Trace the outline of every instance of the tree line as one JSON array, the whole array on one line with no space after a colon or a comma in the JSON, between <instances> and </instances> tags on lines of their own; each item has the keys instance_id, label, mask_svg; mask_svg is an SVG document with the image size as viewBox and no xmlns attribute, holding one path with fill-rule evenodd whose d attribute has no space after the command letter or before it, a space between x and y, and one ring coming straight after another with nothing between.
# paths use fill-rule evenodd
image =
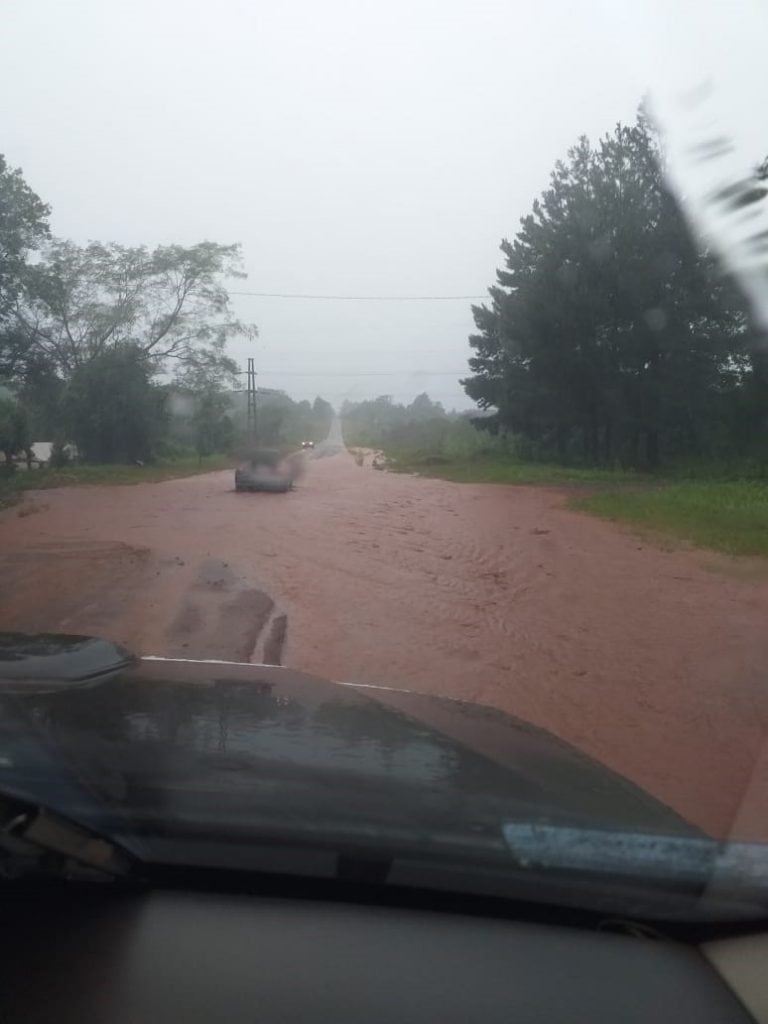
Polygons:
<instances>
[{"instance_id":1,"label":"tree line","mask_svg":"<svg viewBox=\"0 0 768 1024\"><path fill-rule=\"evenodd\" d=\"M234 317L225 281L244 277L240 246L204 241L194 245L126 246L93 241L83 246L50 235L50 209L0 154L0 449L8 465L35 440L54 440L57 459L64 460L71 441L83 459L95 462L146 461L163 454L193 451L203 454L234 449L245 427L245 410L237 395L240 377L237 366L226 352L232 338L255 339L257 328ZM332 414L327 403L293 403L286 395L259 396L264 443L290 443L305 431L309 436L325 436Z\"/></svg>"},{"instance_id":2,"label":"tree line","mask_svg":"<svg viewBox=\"0 0 768 1024\"><path fill-rule=\"evenodd\" d=\"M477 422L482 428L516 437L532 457L650 469L694 459L748 458L768 463L768 350L763 337L752 327L742 296L704 245L692 236L680 207L666 183L663 150L652 124L641 108L634 125L619 125L594 145L584 136L554 168L549 186L534 203L513 240L502 240L503 263L487 304L472 306L477 332L471 336L470 374L462 383L468 395L492 415ZM763 166L750 183L712 197L736 209L765 196Z\"/></svg>"},{"instance_id":3,"label":"tree line","mask_svg":"<svg viewBox=\"0 0 768 1024\"><path fill-rule=\"evenodd\" d=\"M425 448L433 448L439 446L454 416L446 411L440 402L431 400L426 393L421 393L408 405L394 402L392 396L385 395L372 399L355 402L347 400L341 406L344 435L348 443L365 447L387 447L410 446L415 443Z\"/></svg>"}]
</instances>

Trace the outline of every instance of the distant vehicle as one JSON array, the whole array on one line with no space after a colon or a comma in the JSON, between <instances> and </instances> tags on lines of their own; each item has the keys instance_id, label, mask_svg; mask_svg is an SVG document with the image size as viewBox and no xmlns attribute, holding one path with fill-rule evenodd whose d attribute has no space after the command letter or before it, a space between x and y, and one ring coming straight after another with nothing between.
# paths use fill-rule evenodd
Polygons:
<instances>
[{"instance_id":1,"label":"distant vehicle","mask_svg":"<svg viewBox=\"0 0 768 1024\"><path fill-rule=\"evenodd\" d=\"M306 440L301 442L301 449L314 449L315 445L314 441Z\"/></svg>"},{"instance_id":2,"label":"distant vehicle","mask_svg":"<svg viewBox=\"0 0 768 1024\"><path fill-rule=\"evenodd\" d=\"M268 450L257 450L235 470L235 491L250 491L286 492L292 488L296 474L293 466L278 451Z\"/></svg>"}]
</instances>

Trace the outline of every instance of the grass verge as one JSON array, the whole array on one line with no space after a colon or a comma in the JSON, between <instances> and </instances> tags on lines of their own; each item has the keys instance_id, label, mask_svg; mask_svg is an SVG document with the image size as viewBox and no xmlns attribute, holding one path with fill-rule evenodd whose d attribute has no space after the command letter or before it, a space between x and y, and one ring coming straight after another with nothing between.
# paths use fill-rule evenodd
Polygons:
<instances>
[{"instance_id":1,"label":"grass verge","mask_svg":"<svg viewBox=\"0 0 768 1024\"><path fill-rule=\"evenodd\" d=\"M449 480L454 482L550 485L568 484L601 485L605 484L636 483L644 478L638 474L619 470L592 468L570 467L547 463L526 462L480 455L466 458L449 458L441 456L400 451L387 449L385 453L388 461L388 469L397 472L412 473Z\"/></svg>"},{"instance_id":2,"label":"grass verge","mask_svg":"<svg viewBox=\"0 0 768 1024\"><path fill-rule=\"evenodd\" d=\"M201 458L192 457L169 461L161 461L143 466L131 465L74 465L59 469L17 470L10 478L0 479L0 509L16 503L26 491L82 485L127 485L186 477L229 468L234 464L232 458L224 455L212 455Z\"/></svg>"},{"instance_id":3,"label":"grass verge","mask_svg":"<svg viewBox=\"0 0 768 1024\"><path fill-rule=\"evenodd\" d=\"M572 498L570 504L573 508L684 540L694 545L734 555L768 556L768 484L764 481L714 481L684 480L653 488L619 489Z\"/></svg>"}]
</instances>

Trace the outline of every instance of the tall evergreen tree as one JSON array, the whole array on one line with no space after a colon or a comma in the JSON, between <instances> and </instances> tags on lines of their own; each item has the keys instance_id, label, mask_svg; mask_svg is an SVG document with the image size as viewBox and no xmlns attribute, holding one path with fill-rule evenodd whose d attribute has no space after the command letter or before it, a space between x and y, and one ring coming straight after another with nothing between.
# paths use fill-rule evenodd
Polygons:
<instances>
[{"instance_id":1,"label":"tall evergreen tree","mask_svg":"<svg viewBox=\"0 0 768 1024\"><path fill-rule=\"evenodd\" d=\"M733 291L722 281L710 256L694 243L676 202L665 183L660 149L651 125L641 111L634 126L618 126L594 147L583 137L551 174L550 187L537 199L514 240L501 242L506 263L490 292L491 304L472 308L478 332L469 339L476 353L469 361L473 375L463 382L467 393L483 407L498 411L489 425L522 434L538 445L541 453L596 462L619 459L630 464L655 467L662 457L702 452L710 441L723 408L723 397L743 384L744 315Z\"/></svg>"}]
</instances>

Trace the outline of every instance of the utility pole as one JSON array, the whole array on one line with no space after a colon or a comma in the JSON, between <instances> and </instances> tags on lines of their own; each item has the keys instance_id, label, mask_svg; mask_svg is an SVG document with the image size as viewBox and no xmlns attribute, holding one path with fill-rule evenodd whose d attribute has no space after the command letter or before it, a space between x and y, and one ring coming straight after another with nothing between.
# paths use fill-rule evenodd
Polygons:
<instances>
[{"instance_id":1,"label":"utility pole","mask_svg":"<svg viewBox=\"0 0 768 1024\"><path fill-rule=\"evenodd\" d=\"M257 405L256 384L256 375L253 357L249 357L247 361L247 431L249 439L257 443L258 439Z\"/></svg>"}]
</instances>

